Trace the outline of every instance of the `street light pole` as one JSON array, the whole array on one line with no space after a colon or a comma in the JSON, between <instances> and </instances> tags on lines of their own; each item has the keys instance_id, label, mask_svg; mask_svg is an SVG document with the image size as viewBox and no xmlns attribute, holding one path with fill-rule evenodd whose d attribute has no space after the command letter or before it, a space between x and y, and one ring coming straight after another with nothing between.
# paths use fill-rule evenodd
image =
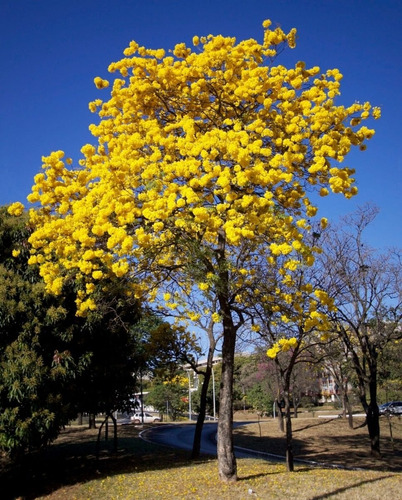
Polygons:
<instances>
[{"instance_id":1,"label":"street light pole","mask_svg":"<svg viewBox=\"0 0 402 500\"><path fill-rule=\"evenodd\" d=\"M140 399L141 407L141 415L142 425L144 425L144 413L143 394L143 387L142 372L142 368L140 371L140 395L141 401Z\"/></svg>"},{"instance_id":2,"label":"street light pole","mask_svg":"<svg viewBox=\"0 0 402 500\"><path fill-rule=\"evenodd\" d=\"M189 386L189 395L188 399L189 403L189 419L191 422L191 410L192 412L191 403L191 385L190 370L187 371L188 376Z\"/></svg>"}]
</instances>

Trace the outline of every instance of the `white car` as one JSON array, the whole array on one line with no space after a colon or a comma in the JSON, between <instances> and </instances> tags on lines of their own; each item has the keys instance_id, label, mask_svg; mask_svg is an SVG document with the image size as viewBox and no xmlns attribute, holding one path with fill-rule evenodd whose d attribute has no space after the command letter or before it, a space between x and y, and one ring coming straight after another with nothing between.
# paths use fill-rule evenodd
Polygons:
<instances>
[{"instance_id":1,"label":"white car","mask_svg":"<svg viewBox=\"0 0 402 500\"><path fill-rule=\"evenodd\" d=\"M379 406L379 411L380 415L402 415L402 402L400 401L392 401Z\"/></svg>"},{"instance_id":2,"label":"white car","mask_svg":"<svg viewBox=\"0 0 402 500\"><path fill-rule=\"evenodd\" d=\"M147 423L160 422L161 420L160 418L149 413L145 412L141 413L142 412L137 412L132 416L131 417L131 421L132 421L137 424L140 423Z\"/></svg>"}]
</instances>

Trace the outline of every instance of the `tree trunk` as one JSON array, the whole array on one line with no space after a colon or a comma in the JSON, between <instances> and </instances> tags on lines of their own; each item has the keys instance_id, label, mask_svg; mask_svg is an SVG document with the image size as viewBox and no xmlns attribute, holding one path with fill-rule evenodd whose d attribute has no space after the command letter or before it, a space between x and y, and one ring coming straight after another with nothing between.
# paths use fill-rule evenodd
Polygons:
<instances>
[{"instance_id":1,"label":"tree trunk","mask_svg":"<svg viewBox=\"0 0 402 500\"><path fill-rule=\"evenodd\" d=\"M286 461L287 471L292 472L294 471L294 461L292 441L292 429L291 414L289 396L286 390L284 395L285 403L285 409L286 431Z\"/></svg>"},{"instance_id":2,"label":"tree trunk","mask_svg":"<svg viewBox=\"0 0 402 500\"><path fill-rule=\"evenodd\" d=\"M365 353L365 360L368 365L369 371L368 376L361 365L359 357L356 352L350 349L354 365L358 380L359 392L360 401L366 414L366 423L368 430L370 440L371 454L377 457L381 457L380 448L380 436L379 411L377 401L377 359L378 355L375 346L370 346L370 351ZM370 404L367 403L366 390L367 382L370 398ZM345 334L343 337L346 345L350 348L350 342ZM369 344L366 340L365 345Z\"/></svg>"},{"instance_id":3,"label":"tree trunk","mask_svg":"<svg viewBox=\"0 0 402 500\"><path fill-rule=\"evenodd\" d=\"M92 413L90 413L89 416L89 429L95 429L96 427L96 419L95 421L96 415Z\"/></svg>"},{"instance_id":4,"label":"tree trunk","mask_svg":"<svg viewBox=\"0 0 402 500\"><path fill-rule=\"evenodd\" d=\"M365 381L362 376L359 378L360 400L366 414L366 423L368 430L370 440L371 454L376 457L381 457L380 446L380 436L379 411L377 401L377 353L373 350L371 357L369 366L368 387L370 398L370 404L367 403L366 390Z\"/></svg>"},{"instance_id":5,"label":"tree trunk","mask_svg":"<svg viewBox=\"0 0 402 500\"><path fill-rule=\"evenodd\" d=\"M222 356L222 366L220 390L217 444L218 468L220 477L223 481L230 482L237 481L237 467L233 443L233 384L234 370L235 350L237 330L242 321L235 326L229 301L229 280L228 263L226 259L225 248L226 245L225 234L221 231L218 236L218 241L219 249L216 255L219 272L219 290L217 297L222 318L223 333Z\"/></svg>"},{"instance_id":6,"label":"tree trunk","mask_svg":"<svg viewBox=\"0 0 402 500\"><path fill-rule=\"evenodd\" d=\"M96 460L100 459L99 458L100 448L100 440L102 429L109 417L109 416L107 413L106 416L99 429L98 432L96 446Z\"/></svg>"},{"instance_id":7,"label":"tree trunk","mask_svg":"<svg viewBox=\"0 0 402 500\"><path fill-rule=\"evenodd\" d=\"M275 402L277 408L278 414L278 427L281 432L285 432L284 421L282 408L280 399L276 399Z\"/></svg>"},{"instance_id":8,"label":"tree trunk","mask_svg":"<svg viewBox=\"0 0 402 500\"><path fill-rule=\"evenodd\" d=\"M370 401L370 404L368 404L365 394L360 394L360 400L365 411L366 415L366 420L365 424L367 425L370 441L371 453L373 456L380 457L380 437L379 416L379 412L376 399ZM372 389L370 383L370 390Z\"/></svg>"},{"instance_id":9,"label":"tree trunk","mask_svg":"<svg viewBox=\"0 0 402 500\"><path fill-rule=\"evenodd\" d=\"M207 364L204 376L203 384L201 389L200 402L200 408L196 424L191 458L194 459L198 458L200 454L201 438L202 431L205 419L206 411L206 404L209 382L211 377L212 369L213 356L214 350L210 348L208 353Z\"/></svg>"},{"instance_id":10,"label":"tree trunk","mask_svg":"<svg viewBox=\"0 0 402 500\"><path fill-rule=\"evenodd\" d=\"M293 416L294 418L298 418L298 409L300 405L300 404L294 397L293 402L294 407L293 412Z\"/></svg>"},{"instance_id":11,"label":"tree trunk","mask_svg":"<svg viewBox=\"0 0 402 500\"><path fill-rule=\"evenodd\" d=\"M112 419L114 431L113 446L113 452L117 454L118 444L117 425L117 421L112 412L110 414L111 419Z\"/></svg>"},{"instance_id":12,"label":"tree trunk","mask_svg":"<svg viewBox=\"0 0 402 500\"><path fill-rule=\"evenodd\" d=\"M367 423L371 446L371 454L374 456L379 457L381 456L380 449L380 433L379 418L378 407L373 407L372 403L370 402L367 415Z\"/></svg>"},{"instance_id":13,"label":"tree trunk","mask_svg":"<svg viewBox=\"0 0 402 500\"><path fill-rule=\"evenodd\" d=\"M219 477L226 482L232 482L237 480L237 468L236 459L234 454L233 441L233 383L234 361L236 334L236 330L231 320L231 317L224 317L223 323L224 329L224 334L222 350L222 371L220 389L219 412L217 446Z\"/></svg>"},{"instance_id":14,"label":"tree trunk","mask_svg":"<svg viewBox=\"0 0 402 500\"><path fill-rule=\"evenodd\" d=\"M372 361L370 368L370 378L369 385L370 399L370 403L368 407L367 416L367 423L371 446L371 453L373 456L380 457L381 456L380 449L380 434L379 415L379 411L377 401L377 369L376 358L373 362L374 355Z\"/></svg>"},{"instance_id":15,"label":"tree trunk","mask_svg":"<svg viewBox=\"0 0 402 500\"><path fill-rule=\"evenodd\" d=\"M345 418L347 414L348 420L349 428L353 429L353 415L352 406L349 399L348 393L345 391L343 394L343 404L344 416Z\"/></svg>"}]
</instances>

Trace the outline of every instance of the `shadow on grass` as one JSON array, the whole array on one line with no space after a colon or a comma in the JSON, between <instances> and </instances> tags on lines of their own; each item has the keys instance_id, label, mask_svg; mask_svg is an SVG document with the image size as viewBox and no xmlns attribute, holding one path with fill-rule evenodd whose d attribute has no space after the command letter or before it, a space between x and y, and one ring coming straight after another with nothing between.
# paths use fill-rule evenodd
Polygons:
<instances>
[{"instance_id":1,"label":"shadow on grass","mask_svg":"<svg viewBox=\"0 0 402 500\"><path fill-rule=\"evenodd\" d=\"M263 477L267 477L268 478L269 476L276 475L280 472L277 471L272 471L274 472L266 472L260 473L250 474L246 476L239 476L238 478L238 482L245 482Z\"/></svg>"},{"instance_id":2,"label":"shadow on grass","mask_svg":"<svg viewBox=\"0 0 402 500\"><path fill-rule=\"evenodd\" d=\"M347 492L356 488L358 488L366 484L375 483L376 483L393 476L387 475L385 475L378 478L363 481L359 481L358 483L344 487L339 488L323 495L320 495L312 497L311 500L324 500L328 498L332 498L334 495Z\"/></svg>"},{"instance_id":3,"label":"shadow on grass","mask_svg":"<svg viewBox=\"0 0 402 500\"><path fill-rule=\"evenodd\" d=\"M300 431L326 425L326 421L303 427L294 431L292 443L295 461L300 460L330 467L335 466L342 468L359 468L387 472L402 472L402 439L394 439L393 449L388 439L384 438L382 446L382 459L376 459L370 455L370 445L368 436L354 435L339 435L333 436L329 434L320 438L319 442L309 438L300 437ZM254 450L284 458L286 449L285 434L279 436L264 436L260 437L249 433L247 427L236 428L235 441L235 446Z\"/></svg>"},{"instance_id":4,"label":"shadow on grass","mask_svg":"<svg viewBox=\"0 0 402 500\"><path fill-rule=\"evenodd\" d=\"M333 422L338 420L338 416L337 418L331 418L321 419L319 422L312 424L307 425L293 430L293 434L309 429L316 427L322 427L326 425L330 425ZM366 427L366 425L365 420L363 423L354 427L354 429L360 429L358 428Z\"/></svg>"},{"instance_id":5,"label":"shadow on grass","mask_svg":"<svg viewBox=\"0 0 402 500\"><path fill-rule=\"evenodd\" d=\"M17 499L31 500L40 496L48 495L60 488L120 474L138 472L164 470L187 466L208 461L211 457L203 456L197 461L189 461L190 452L175 450L145 442L138 436L138 430L132 425L119 428L117 453L112 452L113 435L109 435L109 441L102 440L98 461L96 457L96 447L97 431L76 431L68 438L64 432L58 441L51 445L45 452L28 455L16 466L3 467L0 472L1 494L2 500Z\"/></svg>"},{"instance_id":6,"label":"shadow on grass","mask_svg":"<svg viewBox=\"0 0 402 500\"><path fill-rule=\"evenodd\" d=\"M321 427L329 424L335 419L320 419L322 420L316 419L319 421L316 423L307 425L303 427L296 429L293 430L293 434L300 432L304 430L309 429L316 427Z\"/></svg>"},{"instance_id":7,"label":"shadow on grass","mask_svg":"<svg viewBox=\"0 0 402 500\"><path fill-rule=\"evenodd\" d=\"M350 485L338 488L324 494L311 497L311 500L324 500L328 498L333 498L333 496L339 494L347 492L353 490L362 486L366 484L374 483L378 483L389 478L395 477L391 474L387 474L373 479L362 480ZM238 478L238 482L253 480L263 477L269 477L267 476L278 474L278 470L274 472L268 472L252 474L247 476L242 476ZM298 469L294 472L289 474L304 474L310 472L314 467L304 467Z\"/></svg>"}]
</instances>

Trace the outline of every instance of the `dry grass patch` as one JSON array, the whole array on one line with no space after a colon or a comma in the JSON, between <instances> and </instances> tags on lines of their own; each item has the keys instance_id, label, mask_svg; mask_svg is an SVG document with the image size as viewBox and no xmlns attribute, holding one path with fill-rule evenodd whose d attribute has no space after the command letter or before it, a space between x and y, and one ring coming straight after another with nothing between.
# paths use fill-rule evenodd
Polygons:
<instances>
[{"instance_id":1,"label":"dry grass patch","mask_svg":"<svg viewBox=\"0 0 402 500\"><path fill-rule=\"evenodd\" d=\"M397 417L390 418L380 417L382 459L376 459L370 455L370 444L367 427L361 427L364 419L355 417L353 430L349 426L347 420L339 418L334 419L318 418L300 418L292 420L293 432L293 446L295 458L349 467L358 467L386 471L402 471L402 419ZM235 444L243 447L284 456L285 440L284 433L280 431L277 420L270 419L235 429Z\"/></svg>"}]
</instances>

